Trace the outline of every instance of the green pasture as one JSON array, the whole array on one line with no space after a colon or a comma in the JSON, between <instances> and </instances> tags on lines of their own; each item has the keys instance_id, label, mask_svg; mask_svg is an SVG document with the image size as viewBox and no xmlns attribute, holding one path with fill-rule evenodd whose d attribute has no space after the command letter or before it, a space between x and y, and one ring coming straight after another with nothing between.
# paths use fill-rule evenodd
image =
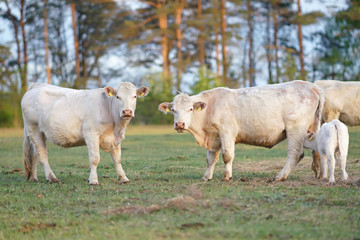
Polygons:
<instances>
[{"instance_id":1,"label":"green pasture","mask_svg":"<svg viewBox=\"0 0 360 240\"><path fill-rule=\"evenodd\" d=\"M223 163L220 158L215 170L214 178L211 182L203 183L201 178L205 170L206 151L197 145L192 136L188 134L178 134L168 126L156 126L140 127L130 126L126 138L122 144L122 163L131 183L123 185L118 184L115 171L110 155L102 152L102 159L98 168L100 186L89 186L87 182L90 171L88 167L88 156L86 147L65 149L49 144L48 149L50 164L60 183L56 184L47 184L41 165L38 169L39 183L26 182L22 170L22 130L0 129L0 239L191 239L360 239L360 128L350 128L350 144L347 171L351 179L347 182L341 182L338 166L336 170L336 184L330 187L326 181L314 179L311 169L311 151L305 151L305 157L284 182L273 182L272 180L284 165L286 158L286 142L282 143L270 150L246 145L237 145L232 182L222 182Z\"/></svg>"}]
</instances>

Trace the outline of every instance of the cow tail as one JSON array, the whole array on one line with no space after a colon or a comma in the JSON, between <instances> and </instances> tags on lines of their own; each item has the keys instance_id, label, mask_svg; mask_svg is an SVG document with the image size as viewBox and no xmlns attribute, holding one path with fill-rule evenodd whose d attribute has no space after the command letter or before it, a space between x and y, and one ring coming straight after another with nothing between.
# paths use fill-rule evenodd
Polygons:
<instances>
[{"instance_id":1,"label":"cow tail","mask_svg":"<svg viewBox=\"0 0 360 240\"><path fill-rule=\"evenodd\" d=\"M322 89L319 87L315 86L315 88L314 89L319 96L319 100L317 108L315 114L314 129L312 130L316 133L318 132L321 126L323 115L323 111L325 100L325 96Z\"/></svg>"},{"instance_id":2,"label":"cow tail","mask_svg":"<svg viewBox=\"0 0 360 240\"><path fill-rule=\"evenodd\" d=\"M337 139L339 151L339 155L340 159L346 158L347 154L347 149L346 145L344 141L347 138L349 138L345 135L347 134L339 123L336 123L335 126L336 131L337 135Z\"/></svg>"},{"instance_id":3,"label":"cow tail","mask_svg":"<svg viewBox=\"0 0 360 240\"><path fill-rule=\"evenodd\" d=\"M23 159L24 167L26 175L26 181L27 181L32 177L33 171L32 173L33 166L36 162L37 160L37 156L36 151L34 145L31 141L29 136L27 134L26 127L24 130L23 153Z\"/></svg>"}]
</instances>

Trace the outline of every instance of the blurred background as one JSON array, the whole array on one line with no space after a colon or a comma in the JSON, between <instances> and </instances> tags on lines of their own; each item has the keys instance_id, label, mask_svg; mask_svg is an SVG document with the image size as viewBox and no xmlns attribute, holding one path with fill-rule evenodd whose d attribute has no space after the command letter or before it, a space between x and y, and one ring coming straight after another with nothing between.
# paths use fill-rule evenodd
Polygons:
<instances>
[{"instance_id":1,"label":"blurred background","mask_svg":"<svg viewBox=\"0 0 360 240\"><path fill-rule=\"evenodd\" d=\"M279 83L297 79L312 81L319 79L330 79L360 81L360 50L359 46L360 20L360 0L188 0L134 0L130 1L92 0L0 0L0 127L22 127L20 100L31 82L43 82L76 89L91 89L109 85L115 87L119 81L131 81L138 87L144 85L150 87L150 94L142 100L138 100L136 115L132 122L138 124L162 124L172 122L171 117L161 114L157 109L158 104L164 101L171 101L173 96L179 91L194 94L204 90L219 86L227 86L233 88Z\"/></svg>"}]
</instances>

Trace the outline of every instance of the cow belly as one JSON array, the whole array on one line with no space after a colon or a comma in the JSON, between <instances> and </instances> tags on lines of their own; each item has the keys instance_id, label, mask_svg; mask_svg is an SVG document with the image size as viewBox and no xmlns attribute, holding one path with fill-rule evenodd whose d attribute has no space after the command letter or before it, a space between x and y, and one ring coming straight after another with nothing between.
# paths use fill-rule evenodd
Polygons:
<instances>
[{"instance_id":1,"label":"cow belly","mask_svg":"<svg viewBox=\"0 0 360 240\"><path fill-rule=\"evenodd\" d=\"M236 144L239 143L247 144L256 146L260 146L264 147L271 148L277 144L285 139L286 139L286 131L284 130L280 132L273 132L272 134L254 135L242 136L244 135L239 135L236 140Z\"/></svg>"}]
</instances>

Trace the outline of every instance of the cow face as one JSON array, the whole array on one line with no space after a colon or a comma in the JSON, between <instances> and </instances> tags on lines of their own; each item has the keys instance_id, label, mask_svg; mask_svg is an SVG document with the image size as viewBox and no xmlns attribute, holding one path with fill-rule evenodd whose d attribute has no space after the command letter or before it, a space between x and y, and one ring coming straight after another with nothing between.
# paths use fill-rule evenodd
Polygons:
<instances>
[{"instance_id":1,"label":"cow face","mask_svg":"<svg viewBox=\"0 0 360 240\"><path fill-rule=\"evenodd\" d=\"M175 97L173 103L164 102L159 105L159 110L166 114L170 113L174 115L174 129L181 134L184 130L188 130L194 118L194 114L204 109L207 105L203 102L195 102L186 94L181 93Z\"/></svg>"},{"instance_id":2,"label":"cow face","mask_svg":"<svg viewBox=\"0 0 360 240\"><path fill-rule=\"evenodd\" d=\"M141 87L137 89L135 87L132 83L126 82L119 84L117 90L109 86L105 87L105 92L108 96L109 97L114 98L115 102L116 103L119 110L120 116L120 118L125 119L129 119L135 116L136 102L137 97L143 97L147 95L149 90L147 87Z\"/></svg>"}]
</instances>

